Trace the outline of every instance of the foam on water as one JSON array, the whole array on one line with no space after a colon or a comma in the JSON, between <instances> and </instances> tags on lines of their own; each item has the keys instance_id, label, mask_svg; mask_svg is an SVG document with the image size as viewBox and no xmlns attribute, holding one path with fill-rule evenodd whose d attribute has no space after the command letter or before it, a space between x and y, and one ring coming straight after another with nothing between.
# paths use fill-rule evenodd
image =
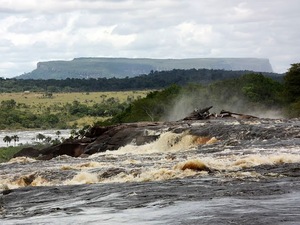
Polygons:
<instances>
[{"instance_id":1,"label":"foam on water","mask_svg":"<svg viewBox=\"0 0 300 225\"><path fill-rule=\"evenodd\" d=\"M262 178L261 174L241 170L261 165L280 165L286 163L300 163L299 147L290 145L285 147L263 148L257 148L253 147L233 149L229 146L224 145L214 137L204 136L194 136L186 132L180 133L165 132L155 141L139 146L132 143L114 151L109 151L92 155L84 159L60 156L49 161L40 161L24 157L15 158L6 163L1 164L4 170L0 174L0 190L28 186L71 185L80 184L123 182L136 182L157 181L181 178L193 176L239 177L249 177ZM210 153L205 153L201 148L211 149L218 148ZM238 123L236 120L228 123Z\"/></svg>"},{"instance_id":2,"label":"foam on water","mask_svg":"<svg viewBox=\"0 0 300 225\"><path fill-rule=\"evenodd\" d=\"M246 129L242 132L250 132L246 138L230 133L230 129L224 131L226 135L210 132L198 132L199 134L214 133L218 139L212 136L194 136L184 132L180 134L168 132L163 133L156 141L137 147L134 142L115 151L109 151L92 155L86 158L74 158L67 156L60 156L47 161L34 160L27 158L17 158L5 163L0 164L0 190L6 190L2 194L3 202L5 207L0 208L6 216L5 221L13 224L46 222L96 224L100 221L107 224L134 223L141 224L168 224L172 223L197 224L222 224L224 217L237 224L275 224L282 221L292 222L281 216L290 216L292 211L296 216L294 221L299 221L298 205L300 185L298 185L300 156L298 127L289 126L284 130L277 131L277 126L273 123L257 124L266 128L272 128L272 133L267 130ZM27 186L57 186L44 188L28 188L14 191L10 189ZM255 121L227 121L241 125ZM69 186L80 184L101 184L99 185L89 185ZM244 223L247 213L248 223ZM297 195L293 194L296 185ZM258 217L253 217L254 210ZM290 196L282 195L290 192ZM278 211L284 213L279 216ZM177 201L184 200L183 204ZM180 220L182 216L186 220ZM280 201L275 200L276 196Z\"/></svg>"},{"instance_id":3,"label":"foam on water","mask_svg":"<svg viewBox=\"0 0 300 225\"><path fill-rule=\"evenodd\" d=\"M187 152L187 159L178 156L170 159L167 154L147 154L148 156L143 158L142 155L127 155L127 150L124 154L125 158L120 157L117 164L114 165L110 162L97 162L97 158L93 161L61 165L60 164L53 168L63 171L73 171L77 173L71 179L63 180L48 180L44 177L36 172L32 172L32 167L27 174L24 169L25 175L20 170L18 175L12 176L8 174L0 176L0 190L29 186L38 186L61 185L101 183L120 182L139 182L164 180L180 178L197 175L202 176L207 176L210 170L217 171L217 176L228 176L229 172L231 177L261 177L260 174L253 172L243 172L242 169L249 168L261 165L280 165L286 163L300 163L300 155L294 152L299 152L299 148L294 148L292 153L283 153L263 154L255 153L247 155L237 154L216 155L214 154L200 156L191 152ZM98 176L112 168L124 168L120 171L107 177ZM29 166L33 163L38 163L34 160L28 160L22 157L22 160L16 158L16 162L24 162L24 166ZM40 170L37 166L36 170Z\"/></svg>"},{"instance_id":4,"label":"foam on water","mask_svg":"<svg viewBox=\"0 0 300 225\"><path fill-rule=\"evenodd\" d=\"M181 151L183 150L192 148L196 146L193 142L194 142L194 138L192 135L182 134L176 134L171 132L167 132L163 134L162 134L158 140L151 143L140 146L137 146L133 144L127 145L111 153L120 154L128 153L137 154L142 154L140 153L147 154L160 152L173 151Z\"/></svg>"},{"instance_id":5,"label":"foam on water","mask_svg":"<svg viewBox=\"0 0 300 225\"><path fill-rule=\"evenodd\" d=\"M63 185L67 185L84 184L89 184L98 183L99 181L97 174L94 174L86 172L79 172L78 174L74 176L71 180L68 180L64 182L63 181Z\"/></svg>"},{"instance_id":6,"label":"foam on water","mask_svg":"<svg viewBox=\"0 0 300 225\"><path fill-rule=\"evenodd\" d=\"M243 155L230 155L215 157L217 156L203 157L199 159L199 160L210 168L213 168L219 170L239 170L241 169L253 167L261 165L276 165L286 163L299 163L300 161L300 155L296 154L286 153L276 153L264 155L255 153L257 154ZM194 158L189 160L191 160L191 161L195 160Z\"/></svg>"},{"instance_id":7,"label":"foam on water","mask_svg":"<svg viewBox=\"0 0 300 225\"><path fill-rule=\"evenodd\" d=\"M30 175L25 175L18 178L14 180L8 179L0 179L0 190L4 190L13 189L21 187L32 186L50 186L55 185L55 182L49 181L40 176L35 177L33 174L28 174Z\"/></svg>"},{"instance_id":8,"label":"foam on water","mask_svg":"<svg viewBox=\"0 0 300 225\"><path fill-rule=\"evenodd\" d=\"M17 158L13 158L8 161L7 163L6 161L6 164L21 163L28 163L35 162L36 160L32 158L26 157L15 157Z\"/></svg>"},{"instance_id":9,"label":"foam on water","mask_svg":"<svg viewBox=\"0 0 300 225\"><path fill-rule=\"evenodd\" d=\"M95 162L96 161L91 161L89 162L83 163L72 165L63 165L61 166L61 170L77 170L93 168L99 168L106 165L105 163Z\"/></svg>"},{"instance_id":10,"label":"foam on water","mask_svg":"<svg viewBox=\"0 0 300 225\"><path fill-rule=\"evenodd\" d=\"M108 151L112 154L124 154L128 153L135 154L145 154L171 152L175 152L189 150L193 149L199 145L206 144L212 144L217 142L217 139L214 137L200 137L188 134L184 132L184 133L177 134L172 132L166 132L161 135L159 139L155 141L141 146L137 146L133 143L120 148L116 151Z\"/></svg>"}]
</instances>

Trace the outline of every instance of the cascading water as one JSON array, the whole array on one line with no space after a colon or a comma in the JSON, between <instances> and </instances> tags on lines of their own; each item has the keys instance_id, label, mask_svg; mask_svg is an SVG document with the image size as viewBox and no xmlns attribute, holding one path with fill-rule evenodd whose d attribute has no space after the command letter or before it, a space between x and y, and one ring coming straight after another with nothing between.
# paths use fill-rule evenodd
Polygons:
<instances>
[{"instance_id":1,"label":"cascading water","mask_svg":"<svg viewBox=\"0 0 300 225\"><path fill-rule=\"evenodd\" d=\"M74 158L63 155L47 161L43 161L22 157L0 164L0 187L2 194L0 201L0 224L88 224L169 224L224 224L228 223L245 224L268 224L281 223L292 224L300 220L298 201L300 197L300 185L298 181L300 174L300 121L296 120L288 121L260 120L248 121L252 128L245 132L245 122L225 120L210 124L199 125L213 131L220 136L198 136L197 131L176 133L164 131L156 141L138 146L134 142L116 150L93 154L86 158ZM228 132L235 129L240 130L234 137L227 133L222 135L224 127L218 127L218 123L223 126L229 126ZM278 126L287 133L279 133ZM191 127L199 127L196 122Z\"/></svg>"}]
</instances>

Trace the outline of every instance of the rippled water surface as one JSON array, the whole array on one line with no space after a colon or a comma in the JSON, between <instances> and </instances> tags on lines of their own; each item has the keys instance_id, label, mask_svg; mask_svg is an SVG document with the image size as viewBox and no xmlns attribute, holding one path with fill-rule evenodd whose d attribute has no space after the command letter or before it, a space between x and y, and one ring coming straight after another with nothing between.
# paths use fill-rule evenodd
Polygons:
<instances>
[{"instance_id":1,"label":"rippled water surface","mask_svg":"<svg viewBox=\"0 0 300 225\"><path fill-rule=\"evenodd\" d=\"M195 134L164 132L157 141L140 146L130 144L117 150L92 155L87 158L74 158L63 155L45 162L27 158L17 158L5 163L0 164L0 187L2 192L0 200L0 224L300 224L300 181L300 124L298 120L288 121L259 120L247 123L229 122L230 130L238 129L238 135L233 135L210 137L203 143L204 137L193 138ZM221 132L216 123L209 127Z\"/></svg>"}]
</instances>

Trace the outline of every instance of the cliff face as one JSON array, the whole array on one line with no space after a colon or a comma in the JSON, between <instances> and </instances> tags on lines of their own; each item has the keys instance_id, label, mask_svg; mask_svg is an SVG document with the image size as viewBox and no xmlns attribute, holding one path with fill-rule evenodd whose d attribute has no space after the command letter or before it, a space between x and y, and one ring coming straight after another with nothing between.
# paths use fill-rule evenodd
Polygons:
<instances>
[{"instance_id":1,"label":"cliff face","mask_svg":"<svg viewBox=\"0 0 300 225\"><path fill-rule=\"evenodd\" d=\"M273 72L272 67L268 59L250 58L200 58L178 59L158 59L136 58L76 58L70 61L59 61L39 62L36 69L29 73L20 76L17 78L26 79L54 79L77 78L104 78L102 77L110 78L114 77L118 78L131 77L143 74L147 74L151 72L151 70L155 71L159 71L177 69L199 69L203 68L208 69L220 69L237 71L238 70L243 70L259 72Z\"/></svg>"}]
</instances>

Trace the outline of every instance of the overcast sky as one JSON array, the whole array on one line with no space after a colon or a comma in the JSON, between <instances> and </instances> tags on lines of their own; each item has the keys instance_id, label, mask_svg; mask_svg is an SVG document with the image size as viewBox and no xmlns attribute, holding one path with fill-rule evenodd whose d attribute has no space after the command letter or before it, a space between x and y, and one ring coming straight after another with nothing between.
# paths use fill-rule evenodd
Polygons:
<instances>
[{"instance_id":1,"label":"overcast sky","mask_svg":"<svg viewBox=\"0 0 300 225\"><path fill-rule=\"evenodd\" d=\"M221 57L246 57L269 58L275 72L281 73L286 72L292 63L300 62L300 0L42 0L0 0L0 77L12 77L34 70L38 61L63 60L70 60L76 57L135 57L158 58L192 58Z\"/></svg>"}]
</instances>

